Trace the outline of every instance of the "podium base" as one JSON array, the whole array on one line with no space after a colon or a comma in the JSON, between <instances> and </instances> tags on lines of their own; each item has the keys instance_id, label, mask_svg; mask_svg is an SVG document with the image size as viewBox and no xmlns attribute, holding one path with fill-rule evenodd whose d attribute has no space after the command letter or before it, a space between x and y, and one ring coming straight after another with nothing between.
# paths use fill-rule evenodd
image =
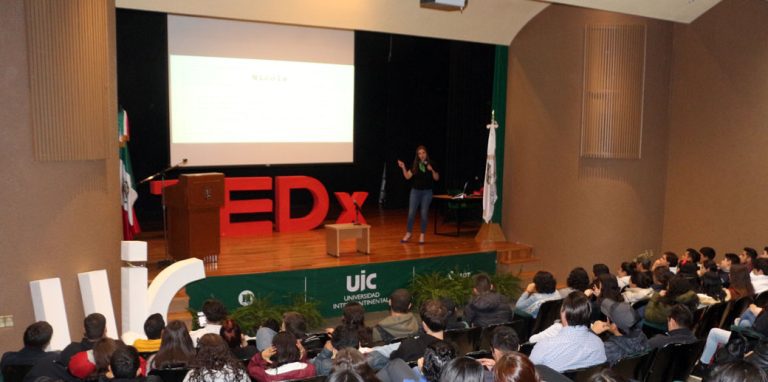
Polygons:
<instances>
[{"instance_id":1,"label":"podium base","mask_svg":"<svg viewBox=\"0 0 768 382\"><path fill-rule=\"evenodd\" d=\"M488 241L495 242L506 242L505 236L501 229L500 225L497 223L484 223L475 237L475 241L480 242Z\"/></svg>"}]
</instances>

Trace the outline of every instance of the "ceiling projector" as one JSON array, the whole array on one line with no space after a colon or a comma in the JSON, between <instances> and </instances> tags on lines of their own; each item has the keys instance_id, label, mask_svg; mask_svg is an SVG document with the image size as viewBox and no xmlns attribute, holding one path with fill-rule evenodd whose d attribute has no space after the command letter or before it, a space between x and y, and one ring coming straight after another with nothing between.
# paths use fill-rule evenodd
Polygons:
<instances>
[{"instance_id":1,"label":"ceiling projector","mask_svg":"<svg viewBox=\"0 0 768 382\"><path fill-rule=\"evenodd\" d=\"M420 0L420 6L423 8L428 8L441 10L448 11L458 11L463 10L466 6L466 0Z\"/></svg>"}]
</instances>

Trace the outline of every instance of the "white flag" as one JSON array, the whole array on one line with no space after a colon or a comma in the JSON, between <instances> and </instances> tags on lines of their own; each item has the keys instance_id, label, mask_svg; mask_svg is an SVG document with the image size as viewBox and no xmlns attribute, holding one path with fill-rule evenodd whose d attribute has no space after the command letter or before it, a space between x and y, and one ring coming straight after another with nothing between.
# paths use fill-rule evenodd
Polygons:
<instances>
[{"instance_id":1,"label":"white flag","mask_svg":"<svg viewBox=\"0 0 768 382\"><path fill-rule=\"evenodd\" d=\"M494 118L492 118L491 124L487 125L489 132L489 136L487 150L487 159L484 180L483 203L483 218L486 223L490 223L493 216L495 203L497 199L496 172L496 167L495 148L496 144L495 131L498 126L498 124Z\"/></svg>"}]
</instances>

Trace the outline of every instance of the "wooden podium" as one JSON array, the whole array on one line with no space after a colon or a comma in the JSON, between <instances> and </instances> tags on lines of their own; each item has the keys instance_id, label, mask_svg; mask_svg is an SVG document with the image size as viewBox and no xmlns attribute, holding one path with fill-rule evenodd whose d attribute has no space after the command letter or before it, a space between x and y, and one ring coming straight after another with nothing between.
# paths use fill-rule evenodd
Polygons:
<instances>
[{"instance_id":1,"label":"wooden podium","mask_svg":"<svg viewBox=\"0 0 768 382\"><path fill-rule=\"evenodd\" d=\"M220 252L220 210L224 202L224 175L220 173L201 173L199 174L186 174L180 175L178 184L166 188L166 203L168 210L168 247L169 253L175 260L179 260L194 257L205 260L215 258Z\"/></svg>"}]
</instances>

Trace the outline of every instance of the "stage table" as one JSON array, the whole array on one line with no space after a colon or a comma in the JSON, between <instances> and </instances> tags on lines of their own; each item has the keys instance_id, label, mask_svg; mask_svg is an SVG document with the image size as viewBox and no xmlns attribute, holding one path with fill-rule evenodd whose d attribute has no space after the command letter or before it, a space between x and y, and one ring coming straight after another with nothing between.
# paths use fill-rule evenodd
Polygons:
<instances>
[{"instance_id":1,"label":"stage table","mask_svg":"<svg viewBox=\"0 0 768 382\"><path fill-rule=\"evenodd\" d=\"M433 196L435 208L434 215L434 234L449 236L459 236L461 231L462 223L462 211L463 207L459 204L464 203L470 207L474 207L476 205L482 204L483 196L478 196L470 195L463 198L455 198L454 196L446 194L437 194ZM440 218L440 209L449 209L451 204L455 204L456 208L456 233L445 233L438 232L438 221ZM483 211L481 207L479 211Z\"/></svg>"},{"instance_id":2,"label":"stage table","mask_svg":"<svg viewBox=\"0 0 768 382\"><path fill-rule=\"evenodd\" d=\"M364 224L358 224L349 223L345 224L326 224L326 252L331 256L339 257L340 249L340 241L348 239L356 239L356 247L357 251L366 254L370 254L370 225Z\"/></svg>"}]
</instances>

